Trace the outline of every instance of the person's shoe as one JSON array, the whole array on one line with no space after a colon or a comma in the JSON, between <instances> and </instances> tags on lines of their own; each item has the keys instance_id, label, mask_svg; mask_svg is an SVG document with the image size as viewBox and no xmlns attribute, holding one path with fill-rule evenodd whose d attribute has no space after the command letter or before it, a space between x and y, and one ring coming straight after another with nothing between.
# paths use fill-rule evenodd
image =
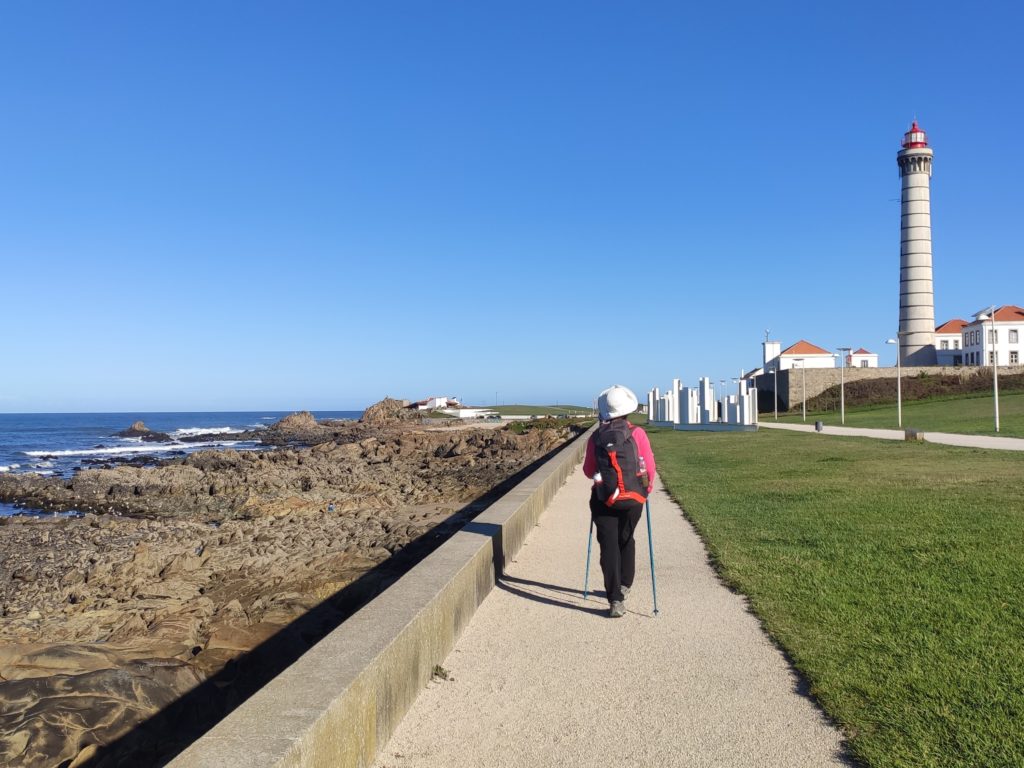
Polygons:
<instances>
[{"instance_id":1,"label":"person's shoe","mask_svg":"<svg viewBox=\"0 0 1024 768\"><path fill-rule=\"evenodd\" d=\"M609 617L614 618L622 617L625 613L624 605L622 601L613 601L610 606Z\"/></svg>"},{"instance_id":2,"label":"person's shoe","mask_svg":"<svg viewBox=\"0 0 1024 768\"><path fill-rule=\"evenodd\" d=\"M627 599L630 592L631 587L623 585L620 588L621 593L624 601Z\"/></svg>"}]
</instances>

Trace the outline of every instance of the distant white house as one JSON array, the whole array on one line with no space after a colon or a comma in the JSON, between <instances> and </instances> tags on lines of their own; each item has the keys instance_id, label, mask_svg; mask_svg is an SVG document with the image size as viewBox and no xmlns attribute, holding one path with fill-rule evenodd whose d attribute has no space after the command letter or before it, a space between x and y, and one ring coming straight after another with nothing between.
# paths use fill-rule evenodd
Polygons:
<instances>
[{"instance_id":1,"label":"distant white house","mask_svg":"<svg viewBox=\"0 0 1024 768\"><path fill-rule=\"evenodd\" d=\"M1022 338L1024 340L1024 308L1013 305L1006 305L995 309L995 329L991 319L983 312L976 313L973 321L966 323L960 330L965 365L1021 365Z\"/></svg>"},{"instance_id":2,"label":"distant white house","mask_svg":"<svg viewBox=\"0 0 1024 768\"><path fill-rule=\"evenodd\" d=\"M936 328L935 333L935 345L937 365L944 366L959 366L964 364L964 353L962 347L963 328L968 325L967 321L957 318L946 322Z\"/></svg>"},{"instance_id":3,"label":"distant white house","mask_svg":"<svg viewBox=\"0 0 1024 768\"><path fill-rule=\"evenodd\" d=\"M879 355L871 352L863 348L861 348L847 355L846 363L847 367L860 368L878 368Z\"/></svg>"},{"instance_id":4,"label":"distant white house","mask_svg":"<svg viewBox=\"0 0 1024 768\"><path fill-rule=\"evenodd\" d=\"M763 372L769 372L773 370L786 370L794 368L835 368L835 359L832 353L805 340L801 340L779 352L781 345L778 341L764 341L764 361Z\"/></svg>"},{"instance_id":5,"label":"distant white house","mask_svg":"<svg viewBox=\"0 0 1024 768\"><path fill-rule=\"evenodd\" d=\"M449 408L459 408L462 406L457 399L449 397L429 397L429 398L411 403L408 407L420 410L441 410Z\"/></svg>"}]
</instances>

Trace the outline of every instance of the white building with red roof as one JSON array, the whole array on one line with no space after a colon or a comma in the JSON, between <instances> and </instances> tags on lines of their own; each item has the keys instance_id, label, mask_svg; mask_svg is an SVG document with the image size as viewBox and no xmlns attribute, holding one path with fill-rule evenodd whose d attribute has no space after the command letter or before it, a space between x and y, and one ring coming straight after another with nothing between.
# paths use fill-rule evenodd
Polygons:
<instances>
[{"instance_id":1,"label":"white building with red roof","mask_svg":"<svg viewBox=\"0 0 1024 768\"><path fill-rule=\"evenodd\" d=\"M1024 308L1013 305L1005 305L994 309L994 325L988 309L975 313L973 321L964 324L960 332L965 365L1020 365L1022 361L1022 340L1024 340Z\"/></svg>"},{"instance_id":2,"label":"white building with red roof","mask_svg":"<svg viewBox=\"0 0 1024 768\"><path fill-rule=\"evenodd\" d=\"M962 347L962 334L964 327L968 325L967 321L955 318L937 327L935 331L935 346L938 365L949 366L958 366L964 364L964 355Z\"/></svg>"},{"instance_id":3,"label":"white building with red roof","mask_svg":"<svg viewBox=\"0 0 1024 768\"><path fill-rule=\"evenodd\" d=\"M873 353L862 347L852 352L847 355L846 366L854 368L878 368L879 357L877 353Z\"/></svg>"},{"instance_id":4,"label":"white building with red roof","mask_svg":"<svg viewBox=\"0 0 1024 768\"><path fill-rule=\"evenodd\" d=\"M801 340L779 352L780 343L776 342L766 342L764 346L765 350L765 358L764 371L787 370L793 368L835 368L835 357L828 351L805 340Z\"/></svg>"}]
</instances>

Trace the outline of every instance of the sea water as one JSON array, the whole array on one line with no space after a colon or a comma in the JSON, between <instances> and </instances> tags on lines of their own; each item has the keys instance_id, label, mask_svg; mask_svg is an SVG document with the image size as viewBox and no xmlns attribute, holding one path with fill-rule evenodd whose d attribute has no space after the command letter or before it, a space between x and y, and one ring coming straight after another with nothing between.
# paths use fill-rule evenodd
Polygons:
<instances>
[{"instance_id":1,"label":"sea water","mask_svg":"<svg viewBox=\"0 0 1024 768\"><path fill-rule=\"evenodd\" d=\"M255 411L248 412L92 413L52 414L0 414L0 472L33 473L43 476L69 477L87 461L147 456L156 459L178 456L204 449L226 447L242 450L258 448L259 442L216 439L218 435L263 429L292 412ZM175 440L166 443L144 442L139 438L115 438L114 433L128 429L137 420L143 421L150 430L167 434ZM362 411L318 411L313 414L318 419L359 419ZM180 438L198 434L212 434L209 441L182 443ZM0 503L0 516L24 512L11 505Z\"/></svg>"}]
</instances>

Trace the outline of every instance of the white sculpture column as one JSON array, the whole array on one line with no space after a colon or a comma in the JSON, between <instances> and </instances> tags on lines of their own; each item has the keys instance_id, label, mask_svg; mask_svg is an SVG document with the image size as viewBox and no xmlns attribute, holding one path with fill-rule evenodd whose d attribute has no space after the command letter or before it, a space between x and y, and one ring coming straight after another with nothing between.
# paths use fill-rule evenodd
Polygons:
<instances>
[{"instance_id":1,"label":"white sculpture column","mask_svg":"<svg viewBox=\"0 0 1024 768\"><path fill-rule=\"evenodd\" d=\"M897 159L902 184L901 211L899 353L903 365L920 366L937 364L934 343L934 302L930 208L930 182L933 153L927 142L926 134L914 120L911 128L905 135Z\"/></svg>"}]
</instances>

